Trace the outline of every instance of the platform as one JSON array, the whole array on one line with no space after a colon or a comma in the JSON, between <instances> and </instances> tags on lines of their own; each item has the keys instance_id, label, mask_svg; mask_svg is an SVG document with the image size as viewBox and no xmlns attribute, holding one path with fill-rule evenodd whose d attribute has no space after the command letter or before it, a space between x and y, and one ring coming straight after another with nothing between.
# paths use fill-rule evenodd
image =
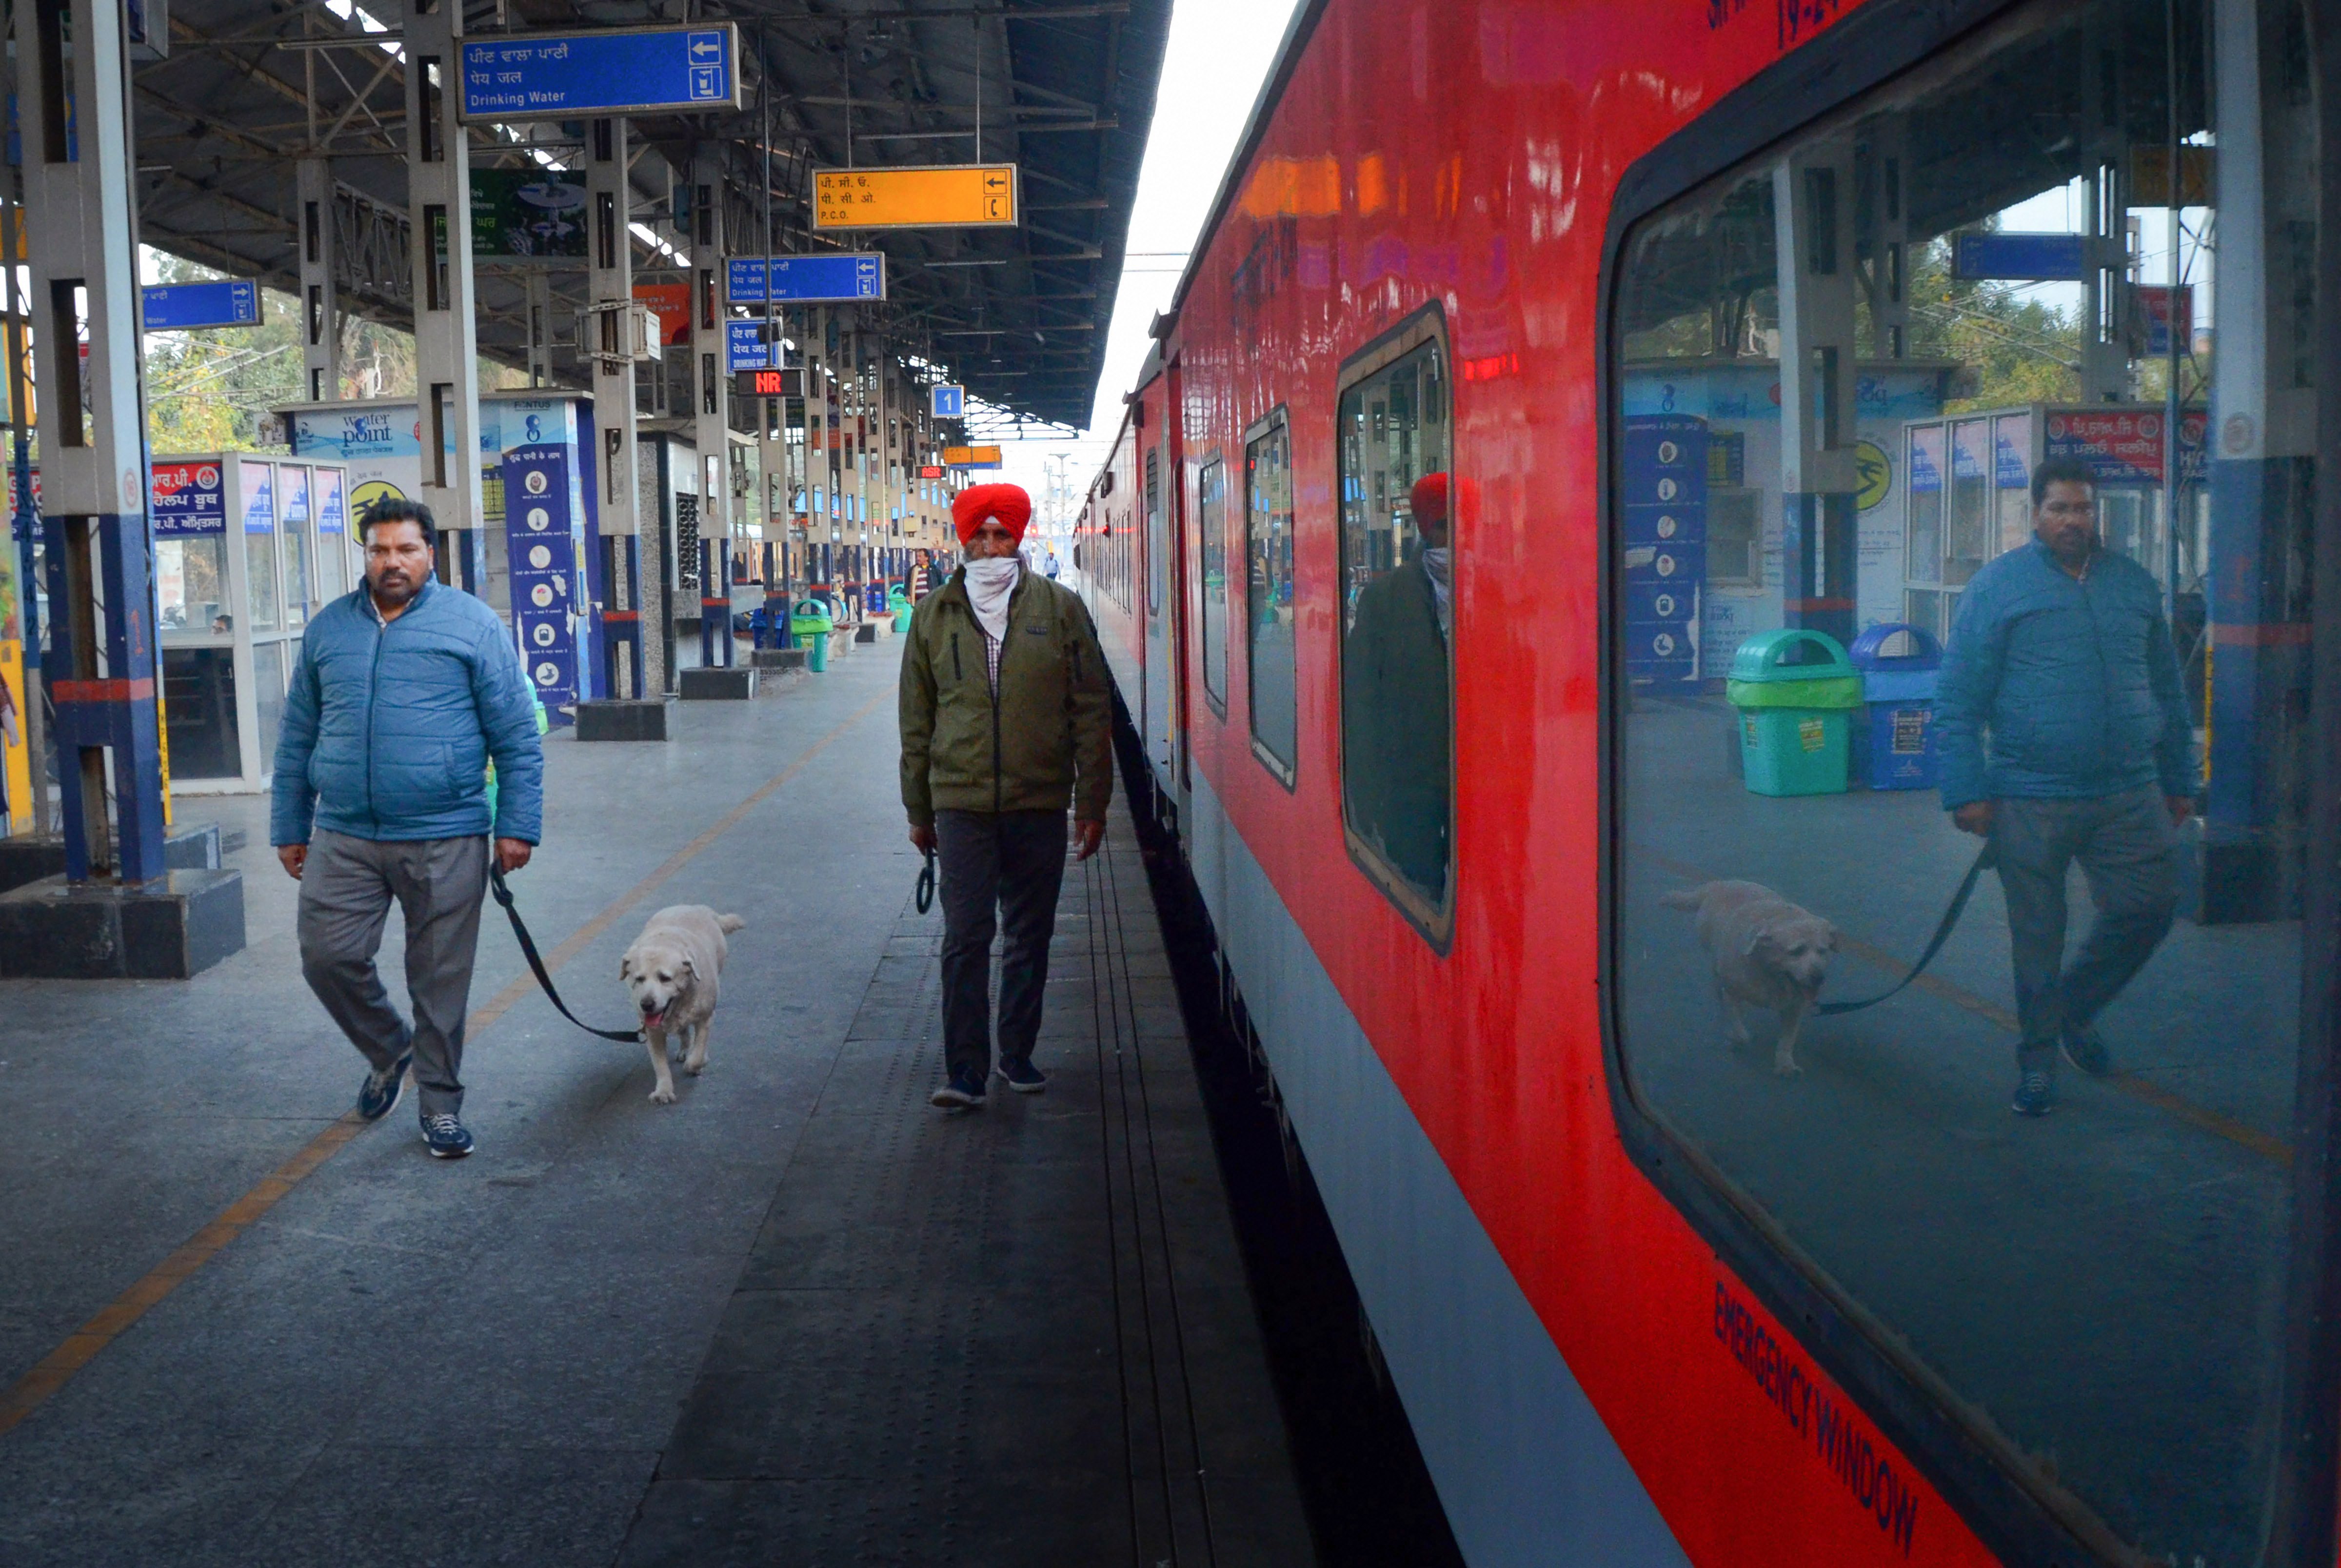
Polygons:
<instances>
[{"instance_id":1,"label":"platform","mask_svg":"<svg viewBox=\"0 0 2341 1568\"><path fill-rule=\"evenodd\" d=\"M478 1154L451 1165L426 1157L409 1102L371 1128L344 1119L362 1069L300 983L291 927L294 892L264 844L264 801L220 801L222 823L244 829L251 946L190 983L1 982L0 1250L0 1562L37 1564L946 1563L1293 1564L1315 1560L1133 841L1120 808L1106 854L1069 872L1041 1050L1051 1091L955 1116L933 1111L937 922L910 905L916 867L893 795L893 660L845 661L773 702L689 704L666 747L548 744L547 844L513 884L573 1006L600 1023L623 1016L616 959L653 908L696 901L742 914L706 1074L656 1108L644 1054L572 1030L536 992L493 906L484 924L465 1074Z\"/></svg>"}]
</instances>

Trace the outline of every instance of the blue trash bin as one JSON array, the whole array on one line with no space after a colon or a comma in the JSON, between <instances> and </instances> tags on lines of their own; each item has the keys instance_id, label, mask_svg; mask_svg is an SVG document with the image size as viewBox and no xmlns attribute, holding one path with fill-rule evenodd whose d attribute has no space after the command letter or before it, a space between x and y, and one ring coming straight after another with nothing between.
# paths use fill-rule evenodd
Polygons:
<instances>
[{"instance_id":1,"label":"blue trash bin","mask_svg":"<svg viewBox=\"0 0 2341 1568\"><path fill-rule=\"evenodd\" d=\"M1849 660L1862 674L1865 717L1854 733L1851 773L1855 781L1875 790L1936 789L1939 776L1939 754L1934 723L1934 705L1941 660L1940 644L1928 632L1905 623L1885 623L1860 633L1848 650ZM1907 635L1909 652L1889 654L1881 650L1900 635Z\"/></svg>"}]
</instances>

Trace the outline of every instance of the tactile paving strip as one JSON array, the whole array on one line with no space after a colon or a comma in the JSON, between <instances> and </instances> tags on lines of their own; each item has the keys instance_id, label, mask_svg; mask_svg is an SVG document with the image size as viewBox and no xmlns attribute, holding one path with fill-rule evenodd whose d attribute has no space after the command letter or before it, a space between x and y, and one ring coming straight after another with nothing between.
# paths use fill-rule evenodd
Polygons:
<instances>
[{"instance_id":1,"label":"tactile paving strip","mask_svg":"<svg viewBox=\"0 0 2341 1568\"><path fill-rule=\"evenodd\" d=\"M1204 1565L1311 1560L1250 1314L1142 868L1126 824L1120 821L1105 852L1067 874L1036 1060L1051 1074L1045 1095L1016 1096L997 1083L983 1112L946 1114L924 1103L941 1075L938 915L903 908L864 994L620 1561L623 1563L1106 1563ZM1197 1417L1197 1391L1234 1383L1249 1468L1235 1485L1258 1519L1214 1531L1212 1438ZM1195 1374L1190 1345L1248 1345ZM1255 1450L1273 1455L1264 1484Z\"/></svg>"}]
</instances>

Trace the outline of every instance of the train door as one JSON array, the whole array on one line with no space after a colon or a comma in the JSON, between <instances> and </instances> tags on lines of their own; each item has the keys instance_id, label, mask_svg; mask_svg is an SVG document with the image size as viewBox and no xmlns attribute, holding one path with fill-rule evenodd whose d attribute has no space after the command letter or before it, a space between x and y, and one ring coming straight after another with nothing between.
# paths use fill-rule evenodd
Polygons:
<instances>
[{"instance_id":1,"label":"train door","mask_svg":"<svg viewBox=\"0 0 2341 1568\"><path fill-rule=\"evenodd\" d=\"M1174 644L1170 628L1175 614L1175 597L1167 589L1171 574L1167 496L1171 481L1164 449L1165 418L1146 419L1146 404L1141 402L1133 467L1146 554L1144 713L1141 723L1150 766L1166 788L1172 779L1171 670Z\"/></svg>"},{"instance_id":2,"label":"train door","mask_svg":"<svg viewBox=\"0 0 2341 1568\"><path fill-rule=\"evenodd\" d=\"M1190 746L1187 595L1190 534L1184 503L1181 375L1176 355L1167 358L1162 383L1162 414L1156 451L1161 454L1165 514L1167 580L1165 585L1169 655L1165 666L1170 686L1167 705L1170 730L1167 758L1172 797L1183 813L1190 792Z\"/></svg>"}]
</instances>

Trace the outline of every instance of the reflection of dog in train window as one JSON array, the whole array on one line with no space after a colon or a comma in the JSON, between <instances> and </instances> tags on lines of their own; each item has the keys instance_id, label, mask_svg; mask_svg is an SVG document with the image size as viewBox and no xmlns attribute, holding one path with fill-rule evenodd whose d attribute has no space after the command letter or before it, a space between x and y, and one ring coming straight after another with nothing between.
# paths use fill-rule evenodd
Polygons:
<instances>
[{"instance_id":1,"label":"reflection of dog in train window","mask_svg":"<svg viewBox=\"0 0 2341 1568\"><path fill-rule=\"evenodd\" d=\"M1772 1008L1781 1020L1773 1062L1776 1074L1800 1073L1792 1053L1800 1025L1814 1005L1839 937L1832 924L1760 884L1743 881L1716 881L1665 894L1660 901L1669 907L1695 911L1698 936L1711 956L1716 991L1728 1018L1731 1042L1745 1046L1750 1039L1743 1006Z\"/></svg>"}]
</instances>

